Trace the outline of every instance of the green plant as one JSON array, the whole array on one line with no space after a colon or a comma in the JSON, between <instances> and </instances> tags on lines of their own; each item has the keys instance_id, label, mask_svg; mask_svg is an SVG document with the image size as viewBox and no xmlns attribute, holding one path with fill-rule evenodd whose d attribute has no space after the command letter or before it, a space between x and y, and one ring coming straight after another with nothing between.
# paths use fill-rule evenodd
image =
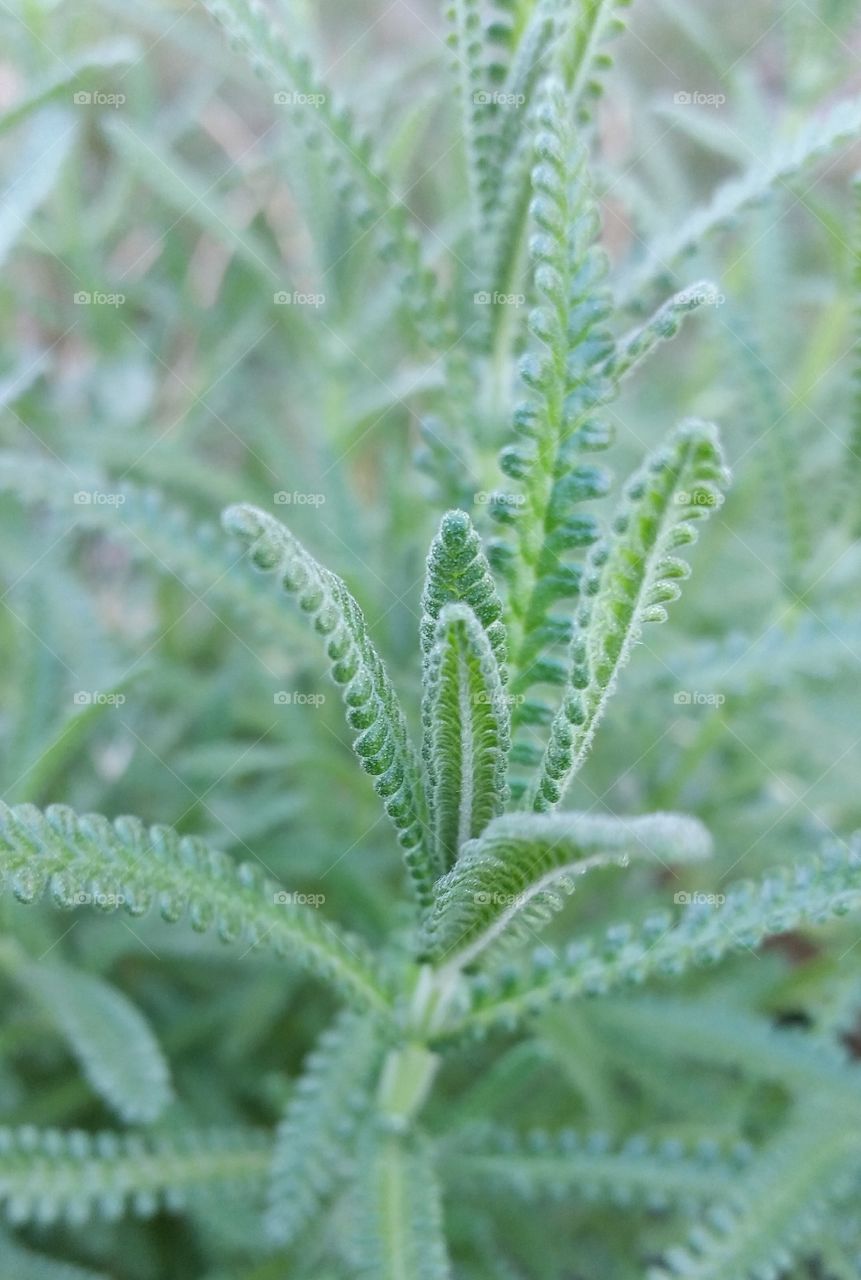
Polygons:
<instances>
[{"instance_id":1,"label":"green plant","mask_svg":"<svg viewBox=\"0 0 861 1280\"><path fill-rule=\"evenodd\" d=\"M229 505L220 532L195 518L225 486L185 444L164 463L169 499L151 491L150 463L100 446L72 459L5 448L0 459L13 550L21 512L37 511L50 538L71 515L82 547L80 631L104 687L55 724L56 644L78 673L61 633L64 579L13 615L20 655L11 671L6 798L0 809L0 871L7 886L0 968L23 1008L0 1027L4 1055L31 1054L47 1085L18 1104L17 1071L0 1078L15 1119L0 1129L0 1196L11 1226L0 1253L21 1276L185 1274L439 1280L447 1275L742 1280L857 1275L861 1228L851 1217L861 1166L859 1070L851 1060L859 981L843 919L861 911L861 843L792 826L782 869L737 880L731 848L766 841L776 823L737 757L747 746L718 713L629 793L624 788L706 671L769 727L766 691L810 679L837 685L860 634L857 606L838 581L824 608L799 496L808 484L787 441L777 441L772 499L746 484L738 508L726 507L730 478L717 428L690 415L649 450L620 433L619 453L646 453L621 489L593 456L614 446L626 381L720 291L706 278L675 292L679 264L758 200L861 131L861 104L841 101L643 250L618 279L601 240L600 198L610 184L590 158L588 130L610 61L602 41L623 26L617 0L454 0L446 17L462 108L464 184L457 253L441 269L395 178L370 141L266 10L247 0L206 0L206 8L278 96L307 104L296 119L311 144L301 182L312 207L321 190L357 235L343 251L320 234L350 333L357 279L386 291L372 336L408 344L423 402L419 462L436 514L416 626L398 614L384 662L366 606L385 559L352 589L262 505ZM174 779L121 777L117 809L143 800L147 819L90 814L94 784L76 757L141 676L96 621L105 544L157 573L153 738ZM636 659L691 574L688 553L706 517L740 539L763 523L781 544L780 598L760 625L772 647L723 628L727 600L699 597L701 627L646 685ZM190 188L205 230L246 273L230 284L240 298L280 282L271 230L214 199L165 143L165 162L119 118L98 136L134 172L155 162L157 197L171 208ZM12 108L1 127L50 129L57 97L132 54L122 45L91 50ZM309 540L328 540L336 557L377 541L331 461L334 530L313 498ZM308 459L278 458L265 428L247 475L228 477L285 506ZM49 913L18 911L45 898L63 911L89 905L116 917L80 945L52 935ZM749 356L749 393L769 432L784 413L758 349L740 322L730 333ZM318 731L264 745L273 700L321 708ZM387 386L385 408L347 409L336 452L351 452L404 400ZM837 477L837 560L856 565L857 496ZM63 1043L100 1104L133 1130L110 1131L79 1082L32 1046ZM112 1224L126 1212L172 1225L134 1236L140 1258L117 1246ZM403 421L370 457L398 477ZM613 779L582 783L600 727ZM28 216L49 196L53 166L18 194ZM206 937L212 933L239 958L232 977ZM414 527L404 515L386 533L415 549ZM833 807L841 821L859 816L846 786ZM858 434L856 398L846 429L850 463ZM480 489L503 437L496 488ZM190 1223L195 1243L176 1245L175 1221ZM603 718L618 685L625 714ZM161 799L172 825L150 825ZM295 628L285 593L310 625ZM360 845L358 871L339 865ZM141 942L153 963L127 958Z\"/></svg>"}]
</instances>

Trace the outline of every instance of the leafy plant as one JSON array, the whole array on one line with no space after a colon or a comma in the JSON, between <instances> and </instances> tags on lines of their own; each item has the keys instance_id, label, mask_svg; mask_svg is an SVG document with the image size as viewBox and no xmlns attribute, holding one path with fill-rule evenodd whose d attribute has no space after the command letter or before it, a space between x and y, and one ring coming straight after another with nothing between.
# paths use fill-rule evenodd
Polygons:
<instances>
[{"instance_id":1,"label":"leafy plant","mask_svg":"<svg viewBox=\"0 0 861 1280\"><path fill-rule=\"evenodd\" d=\"M148 327L147 360L170 369L184 403L179 422L202 407L227 429L219 455L199 423L158 451L138 419L160 414L147 365L93 385L65 443L52 435L52 384L29 381L23 358L2 386L16 434L1 451L11 663L1 809L3 982L18 995L0 1024L0 1255L20 1276L374 1277L375 1280L606 1275L610 1279L785 1280L857 1275L861 1230L851 1208L860 1175L859 976L848 923L861 910L857 791L847 774L857 724L844 671L855 668L858 499L842 472L857 475L857 394L846 395L844 465L823 470L833 559L817 564L808 528L811 485L790 438L773 455L778 517L731 430L740 494L732 497L722 432L692 414L712 405L769 433L823 381L835 339L825 330L803 384L792 391L765 361L773 280L750 283L737 266L763 249L754 234L725 273L735 308L765 317L754 341L745 320L724 327L746 354L729 376L713 362L687 386L687 367L718 343L691 343L681 324L724 290L705 276L678 289L681 263L696 254L696 274L724 275L713 237L861 131L861 108L852 98L813 115L758 163L723 185L676 228L645 232L629 261L614 262L601 231L612 182L592 147L599 96L612 65L604 40L625 28L619 0L454 0L444 15L460 113L445 194L448 246L426 222L412 169L425 139L421 107L374 140L338 105L310 53L254 0L207 0L195 31L229 82L247 58L309 144L292 173L334 304L315 330L306 289L282 289L282 256L302 284L306 270L254 165L244 175L249 203L197 170L186 121L173 109L93 124L95 143L73 114L55 152L47 142L95 76L128 65L131 85L151 83L152 46L79 44L79 22L56 18L73 53L62 74L39 74L0 121L48 158L30 172L21 162L0 256L41 208L19 256L60 244L77 186L56 191L70 147L89 146L117 185L100 214L104 239L150 187L167 245L161 285L137 304L156 318L185 256L177 223L192 218L200 260L185 283L215 311L203 347L216 381L232 372L249 343L262 291L277 310L278 340L222 416ZM694 620L677 650L661 649L661 630L710 539L692 550L709 516L722 560L679 612ZM374 344L404 344L414 379L375 398L353 381ZM755 598L726 544L778 565L774 605ZM239 118L224 105L202 113L208 132L244 164ZM773 733L772 690L792 701L779 773L760 757ZM84 296L103 361L136 330L122 316L98 334L94 286ZM281 397L284 340L293 341L287 445L266 413ZM844 736L820 777L821 727L809 706L825 706ZM671 340L682 389L641 383ZM117 564L149 623L116 617ZM665 746L674 711L709 708L695 731ZM665 6L700 56L715 34ZM128 441L101 431L102 405L129 412ZM144 249L120 237L116 258L133 284ZM247 437L227 423L259 389L260 403ZM259 500L226 506L220 531L208 515L229 487ZM132 709L115 739L109 716L150 688L147 709ZM733 152L719 126L699 124L698 145ZM275 714L313 709L319 715L272 736ZM416 550L433 522L416 616ZM92 271L92 244L77 243L70 273ZM64 933L36 903L75 913ZM767 856L742 880L735 868L749 850ZM805 799L833 771L837 797ZM620 490L595 453L617 452ZM838 212L812 208L840 244ZM648 223L646 185L635 184L634 206ZM856 209L851 286L858 293Z\"/></svg>"}]
</instances>

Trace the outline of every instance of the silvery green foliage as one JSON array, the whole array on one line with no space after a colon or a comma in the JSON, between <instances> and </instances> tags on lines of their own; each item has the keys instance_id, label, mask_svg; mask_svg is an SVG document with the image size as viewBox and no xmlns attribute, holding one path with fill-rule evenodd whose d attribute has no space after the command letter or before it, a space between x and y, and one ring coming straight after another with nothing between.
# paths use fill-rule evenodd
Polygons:
<instances>
[{"instance_id":1,"label":"silvery green foliage","mask_svg":"<svg viewBox=\"0 0 861 1280\"><path fill-rule=\"evenodd\" d=\"M262 512L249 507L233 507L224 514L225 527L249 545L252 562L260 569L278 573L281 587L296 595L300 607L312 620L316 631L323 637L333 679L342 687L348 724L358 735L352 744L363 769L374 778L374 786L394 824L420 901L429 902L432 879L432 866L425 829L425 806L415 753L409 741L404 717L385 668L371 642L361 610L341 579L319 566L283 525Z\"/></svg>"},{"instance_id":2,"label":"silvery green foliage","mask_svg":"<svg viewBox=\"0 0 861 1280\"><path fill-rule=\"evenodd\" d=\"M13 940L0 959L28 996L23 1026L3 1023L13 1060L19 1035L41 1072L63 1038L84 1079L39 1101L39 1124L17 1124L18 1096L0 1067L0 1094L14 1116L0 1132L0 1199L12 1228L31 1231L6 1249L7 1268L58 1276L53 1258L30 1253L36 1228L71 1234L90 1220L186 1213L210 1276L281 1273L302 1280L443 1280L455 1276L591 1274L594 1255L544 1258L547 1199L582 1226L586 1252L601 1233L608 1279L783 1280L815 1258L855 1275L861 1230L850 1214L861 1171L859 1070L840 1040L852 1039L861 1001L833 958L854 948L840 921L861 914L860 838L821 840L825 819L815 813L780 870L734 880L744 848L717 848L701 818L670 810L713 806L707 780L673 796L673 780L630 767L615 790L565 795L592 753L615 691L630 679L632 717L682 672L725 670L725 689L742 695L853 671L858 609L805 614L751 652L756 636L719 633L711 610L700 639L681 648L646 692L637 646L680 596L703 518L734 529L744 515L723 508L729 477L717 428L694 418L669 431L605 509L616 480L593 456L610 448L619 387L718 294L710 280L675 289L679 262L753 203L861 130L858 102L840 102L667 233L649 239L615 284L598 214L605 187L591 163L591 108L611 62L603 41L620 28L620 0L450 0L445 13L456 80L467 207L451 206L461 272L448 279L410 206L403 136L373 141L338 101L275 8L249 0L205 0L205 9L273 91L315 103L290 118L309 144L306 180L326 175L328 202L357 241L342 257L361 257L365 239L381 253L381 309L414 340L418 367L374 404L361 403L335 444L346 453L392 411L409 410L417 387L435 406L420 426L441 495L415 627L409 623L425 543L411 559L391 630L277 518L245 502L202 524L173 492L189 482L184 454L166 468L171 496L126 479L122 451L91 471L22 450L0 452L0 482L56 537L69 521L99 570L105 546L144 566L213 627L229 620L231 646L247 633L291 659L318 643L301 675L339 689L356 761L327 722L263 758L281 800L307 788L310 822L298 833L276 821L277 856L333 890L322 911L260 865L255 792L233 791L233 856L191 832L210 826L207 798L238 763L230 741L210 740L207 714L182 755L187 673L208 663L182 663L165 631L164 766L185 789L185 763L211 748L212 784L170 827L48 803L56 741L26 771L37 802L0 805L0 868ZM98 137L172 207L196 178L171 132L166 176L147 142L118 122L100 122ZM257 227L241 225L200 187L201 227L264 281L281 263ZM47 199L82 128L76 120L49 165L21 188L0 231L0 257ZM249 709L265 682L252 664L221 676L216 699L232 701L255 769L271 729ZM42 912L27 933L16 908L46 900L78 924L87 905L128 925L124 934L85 927L51 954ZM68 92L83 71L138 56L106 46L0 118L1 131ZM333 483L331 544L362 558L355 509ZM490 506L491 538L473 486L510 425ZM156 960L176 946L175 990L134 969L141 946ZM775 998L772 963L814 947L822 983L787 962ZM413 505L397 438L379 450ZM515 1262L505 1259L510 1200L526 1241ZM556 1130L532 1126L546 1095L567 1118ZM235 990L212 980L234 956L248 962ZM463 304L477 283L491 300L465 324ZM847 474L857 476L858 404L853 405ZM787 489L787 521L806 519L800 486ZM113 504L77 503L78 486L111 491ZM785 1008L811 1028L790 1033L771 1024ZM108 1133L100 1108L146 1130ZM59 740L84 741L80 720L65 718ZM189 1123L193 1111L225 1118L217 1130ZM838 505L857 532L857 493ZM739 998L741 969L765 970ZM501 298L518 290L527 304L522 317ZM330 820L352 832L341 845L329 840ZM79 1236L100 1257L96 1222ZM710 981L706 971L732 955L737 962ZM376 303L361 314L375 343ZM197 1046L218 1027L212 1060ZM308 546L323 539L305 511ZM526 388L511 414L508 383ZM211 510L218 486L198 479ZM213 936L234 949L219 960Z\"/></svg>"},{"instance_id":3,"label":"silvery green foliage","mask_svg":"<svg viewBox=\"0 0 861 1280\"><path fill-rule=\"evenodd\" d=\"M612 535L594 545L587 561L571 637L567 678L562 706L554 718L534 797L534 807L541 811L555 807L585 757L608 698L612 695L620 669L625 665L645 623L663 623L667 617L666 605L677 599L690 566L674 553L697 540L696 523L722 502L727 476L716 432L707 424L691 422L684 424L627 484L624 501L614 521Z\"/></svg>"},{"instance_id":4,"label":"silvery green foliage","mask_svg":"<svg viewBox=\"0 0 861 1280\"><path fill-rule=\"evenodd\" d=\"M572 892L579 877L594 869L616 865L627 866L632 857L641 857L663 866L666 861L699 861L712 852L708 834L696 820L671 814L656 814L630 820L579 813L568 813L550 816L513 814L493 820L479 837L463 845L455 867L438 882L434 915L428 925L429 949L440 961L464 967L500 939L532 934L563 906L564 894Z\"/></svg>"},{"instance_id":5,"label":"silvery green foliage","mask_svg":"<svg viewBox=\"0 0 861 1280\"><path fill-rule=\"evenodd\" d=\"M120 992L102 979L75 970L69 966L43 962L18 965L16 977L41 1005L67 1041L85 1077L121 1119L129 1123L152 1122L158 1118L172 1099L169 1067L150 1027L137 1008Z\"/></svg>"},{"instance_id":6,"label":"silvery green foliage","mask_svg":"<svg viewBox=\"0 0 861 1280\"><path fill-rule=\"evenodd\" d=\"M305 1063L276 1133L268 1186L266 1224L269 1237L277 1244L291 1244L319 1209L320 1204L352 1173L355 1159L354 1143L361 1123L371 1110L373 1086L381 1055L380 1038L372 1022L348 1009L327 1029Z\"/></svg>"},{"instance_id":7,"label":"silvery green foliage","mask_svg":"<svg viewBox=\"0 0 861 1280\"><path fill-rule=\"evenodd\" d=\"M20 902L33 903L47 893L56 906L67 911L85 903L103 911L123 910L135 918L155 909L168 924L186 920L199 933L213 928L224 943L263 944L281 954L294 953L299 961L338 985L349 987L356 1003L384 1006L386 1001L380 979L358 940L344 938L334 927L321 923L307 906L292 904L292 894L264 876L258 863L237 864L195 837L182 837L166 826L145 827L135 818L124 817L111 822L99 815L77 815L64 806L53 806L42 812L29 804L12 808L0 806L0 866L6 883Z\"/></svg>"},{"instance_id":8,"label":"silvery green foliage","mask_svg":"<svg viewBox=\"0 0 861 1280\"><path fill-rule=\"evenodd\" d=\"M463 844L480 835L490 820L501 814L507 797L507 759L510 742L510 716L500 669L483 626L467 605L445 604L439 616L433 643L426 659L423 713L426 729L424 752L428 772L429 800L437 869L440 873L453 865Z\"/></svg>"},{"instance_id":9,"label":"silvery green foliage","mask_svg":"<svg viewBox=\"0 0 861 1280\"><path fill-rule=\"evenodd\" d=\"M272 1147L265 1135L239 1130L181 1131L175 1135L158 1134L153 1136L110 1132L63 1131L26 1126L0 1129L0 1199L6 1216L12 1224L37 1223L43 1226L64 1219L80 1225L92 1217L117 1218L128 1211L146 1218L166 1207L176 1211L196 1195L216 1187L229 1191L247 1184L261 1186Z\"/></svg>"}]
</instances>

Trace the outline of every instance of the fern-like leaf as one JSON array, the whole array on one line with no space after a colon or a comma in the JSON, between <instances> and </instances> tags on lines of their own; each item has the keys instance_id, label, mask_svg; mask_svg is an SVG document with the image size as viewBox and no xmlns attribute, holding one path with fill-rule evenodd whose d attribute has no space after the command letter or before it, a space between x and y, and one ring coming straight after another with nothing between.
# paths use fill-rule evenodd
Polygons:
<instances>
[{"instance_id":1,"label":"fern-like leaf","mask_svg":"<svg viewBox=\"0 0 861 1280\"><path fill-rule=\"evenodd\" d=\"M183 836L164 826L145 827L137 818L121 817L112 822L99 815L79 816L65 806L51 806L43 812L30 805L0 806L0 875L20 902L33 902L48 892L56 905L67 910L86 903L108 911L123 906L131 915L143 915L156 904L163 919L172 923L186 916L198 932L215 926L222 941L271 946L279 954L291 955L322 978L336 985L351 1002L381 1010L388 1008L388 998L373 961L357 938L343 936L332 924L322 921L312 907L291 904L293 896L262 874L259 866L248 863L236 864L195 837Z\"/></svg>"},{"instance_id":2,"label":"fern-like leaf","mask_svg":"<svg viewBox=\"0 0 861 1280\"><path fill-rule=\"evenodd\" d=\"M533 215L539 231L531 243L536 285L543 304L532 313L530 325L543 350L539 356L528 356L521 371L533 397L515 413L519 442L502 452L501 467L520 487L517 503L507 494L491 508L496 520L513 527L514 550L504 544L494 547L497 563L509 582L508 618L513 692L522 696L535 684L559 684L565 672L552 657L553 649L570 634L567 621L552 614L553 605L578 593L581 569L569 556L596 542L599 531L593 516L575 513L576 503L604 495L609 483L605 471L582 461L582 455L609 444L608 431L595 415L596 406L614 394L610 373L613 342L606 325L610 302L604 285L606 262L604 253L594 245L599 220L586 177L586 158L569 122L563 90L556 84L550 88L540 114L542 129L535 143L540 160L533 173ZM545 706L522 702L515 707L514 727L544 720ZM515 759L532 759L531 742L517 743Z\"/></svg>"},{"instance_id":3,"label":"fern-like leaf","mask_svg":"<svg viewBox=\"0 0 861 1280\"><path fill-rule=\"evenodd\" d=\"M374 787L396 829L411 879L421 905L431 902L434 868L425 833L426 817L424 794L418 761L408 735L405 720L387 672L372 643L362 611L342 580L318 564L298 541L281 523L252 506L230 507L224 514L224 526L249 546L251 560L259 569L277 573L283 589L296 595L300 608L310 617L317 632L323 637L332 677L343 688L348 726L357 733L353 746L362 768L373 778Z\"/></svg>"},{"instance_id":4,"label":"fern-like leaf","mask_svg":"<svg viewBox=\"0 0 861 1280\"><path fill-rule=\"evenodd\" d=\"M42 962L23 964L15 975L35 995L64 1036L90 1084L120 1118L128 1122L153 1122L172 1099L168 1066L149 1024L126 996L101 978L74 970L69 966Z\"/></svg>"},{"instance_id":5,"label":"fern-like leaf","mask_svg":"<svg viewBox=\"0 0 861 1280\"><path fill-rule=\"evenodd\" d=\"M645 324L637 327L617 341L611 367L618 382L628 376L646 360L658 346L676 336L686 316L717 299L720 294L715 284L707 280L701 280L687 287L674 295L661 305Z\"/></svg>"},{"instance_id":6,"label":"fern-like leaf","mask_svg":"<svg viewBox=\"0 0 861 1280\"><path fill-rule=\"evenodd\" d=\"M271 1141L265 1136L248 1131L180 1129L176 1133L147 1136L105 1132L45 1130L30 1126L0 1129L0 1201L9 1220L16 1225L31 1222L46 1224L62 1218L80 1224L92 1217L115 1218L128 1211L149 1217L162 1208L181 1210L196 1192L215 1189L225 1191L247 1186L262 1187L271 1153Z\"/></svg>"},{"instance_id":7,"label":"fern-like leaf","mask_svg":"<svg viewBox=\"0 0 861 1280\"><path fill-rule=\"evenodd\" d=\"M381 1042L378 1028L349 1009L325 1032L307 1060L278 1128L272 1158L267 1204L266 1227L269 1238L278 1245L290 1245L313 1217L318 1207L343 1178L353 1159L352 1143L372 1101L371 1083L381 1056Z\"/></svg>"},{"instance_id":8,"label":"fern-like leaf","mask_svg":"<svg viewBox=\"0 0 861 1280\"><path fill-rule=\"evenodd\" d=\"M589 114L587 99L599 96L600 74L611 62L599 46L606 36L621 28L618 12L628 0L592 0L574 5L561 0L536 0L520 39L508 73L501 87L506 101L518 103L518 110L506 110L490 152L497 180L488 182L489 208L496 213L488 223L488 244L485 256L487 287L497 295L509 295L517 282L530 199L530 172L536 158L532 112L547 76L558 78L568 120L574 112L582 122ZM492 337L504 326L505 305L491 308Z\"/></svg>"},{"instance_id":9,"label":"fern-like leaf","mask_svg":"<svg viewBox=\"0 0 861 1280\"><path fill-rule=\"evenodd\" d=\"M673 814L657 814L631 819L576 813L556 815L512 814L492 821L481 838L466 846L453 870L438 884L435 910L427 928L429 952L451 964L463 967L501 936L536 930L564 902L564 894L572 892L580 875L600 866L627 865L632 856L656 859L662 866L673 861L700 860L711 852L710 836L697 820Z\"/></svg>"},{"instance_id":10,"label":"fern-like leaf","mask_svg":"<svg viewBox=\"0 0 861 1280\"><path fill-rule=\"evenodd\" d=\"M576 104L581 122L589 119L589 103L600 97L602 90L600 75L612 65L612 58L599 48L607 38L623 30L625 24L618 11L631 5L632 0L583 0L578 4L565 6L567 25L560 36L559 65L570 99Z\"/></svg>"},{"instance_id":11,"label":"fern-like leaf","mask_svg":"<svg viewBox=\"0 0 861 1280\"><path fill-rule=\"evenodd\" d=\"M605 994L623 987L642 984L651 977L678 975L693 967L712 964L736 950L753 951L766 937L861 911L861 838L857 836L849 847L832 845L811 862L778 871L757 882L741 882L727 888L724 903L714 906L705 901L683 907L675 920L669 912L652 914L638 926L628 924L611 927L603 938L576 941L560 957L540 947L522 968L508 964L492 973L478 975L469 982L466 993L470 1007L450 1025L448 1035L468 1029L480 1033L492 1026L514 1027L526 1016L538 1013L557 1001Z\"/></svg>"},{"instance_id":12,"label":"fern-like leaf","mask_svg":"<svg viewBox=\"0 0 861 1280\"><path fill-rule=\"evenodd\" d=\"M443 1231L440 1189L429 1150L421 1139L369 1130L364 1144L356 1208L356 1280L450 1280L451 1272Z\"/></svg>"},{"instance_id":13,"label":"fern-like leaf","mask_svg":"<svg viewBox=\"0 0 861 1280\"><path fill-rule=\"evenodd\" d=\"M655 283L671 280L676 260L698 246L711 233L730 224L746 208L766 196L773 187L786 183L810 164L857 137L861 129L861 98L851 98L838 103L822 118L809 121L790 141L778 143L770 157L718 188L708 205L693 211L677 228L652 239L643 262L626 279L617 294L619 301L636 303Z\"/></svg>"},{"instance_id":14,"label":"fern-like leaf","mask_svg":"<svg viewBox=\"0 0 861 1280\"><path fill-rule=\"evenodd\" d=\"M554 720L533 802L536 810L553 809L562 798L570 780L587 755L596 728L614 688L619 671L625 665L645 623L666 620L666 604L680 596L679 582L689 574L688 564L671 553L697 540L694 522L719 504L727 479L715 428L694 421L684 424L628 484L625 501L615 520L613 537L592 549L586 569L571 645L569 678L563 704Z\"/></svg>"},{"instance_id":15,"label":"fern-like leaf","mask_svg":"<svg viewBox=\"0 0 861 1280\"><path fill-rule=\"evenodd\" d=\"M463 844L480 835L490 820L501 814L506 798L507 757L510 738L510 719L500 671L486 632L468 605L450 603L443 608L437 624L436 638L425 665L425 692L423 704L425 728L424 752L432 790L429 797L437 867L441 874L453 865Z\"/></svg>"},{"instance_id":16,"label":"fern-like leaf","mask_svg":"<svg viewBox=\"0 0 861 1280\"><path fill-rule=\"evenodd\" d=\"M457 509L445 513L429 550L421 606L420 639L423 658L427 657L435 641L437 625L442 608L448 603L463 603L471 609L483 627L504 682L506 678L507 645L505 628L502 621L503 607L480 537L467 514Z\"/></svg>"},{"instance_id":17,"label":"fern-like leaf","mask_svg":"<svg viewBox=\"0 0 861 1280\"><path fill-rule=\"evenodd\" d=\"M639 1133L618 1144L603 1133L581 1135L570 1129L555 1136L538 1130L524 1137L504 1130L476 1131L451 1142L446 1174L460 1194L483 1197L504 1192L531 1200L543 1199L566 1200L585 1197L589 1204L604 1203L629 1209L634 1204L654 1211L677 1207L685 1211L718 1201L727 1195L751 1157L744 1143L725 1153L715 1143L686 1144L674 1139L651 1139Z\"/></svg>"},{"instance_id":18,"label":"fern-like leaf","mask_svg":"<svg viewBox=\"0 0 861 1280\"><path fill-rule=\"evenodd\" d=\"M443 345L444 324L435 274L423 263L421 244L406 206L394 192L390 179L374 159L372 139L357 130L351 111L338 105L328 85L323 82L307 57L299 51L258 0L204 0L205 7L231 38L246 53L255 69L279 92L295 92L306 102L315 102L315 109L295 112L296 124L306 132L309 141L325 148L340 199L358 223L374 231L384 256L396 259L399 267L399 294L418 332L435 348Z\"/></svg>"},{"instance_id":19,"label":"fern-like leaf","mask_svg":"<svg viewBox=\"0 0 861 1280\"><path fill-rule=\"evenodd\" d=\"M861 1139L837 1112L813 1098L804 1103L805 1116L774 1141L769 1151L740 1183L732 1196L693 1231L687 1244L667 1251L664 1265L649 1270L649 1280L670 1280L670 1276L692 1280L759 1280L764 1276L782 1276L816 1239L832 1200L851 1191L861 1165Z\"/></svg>"}]
</instances>

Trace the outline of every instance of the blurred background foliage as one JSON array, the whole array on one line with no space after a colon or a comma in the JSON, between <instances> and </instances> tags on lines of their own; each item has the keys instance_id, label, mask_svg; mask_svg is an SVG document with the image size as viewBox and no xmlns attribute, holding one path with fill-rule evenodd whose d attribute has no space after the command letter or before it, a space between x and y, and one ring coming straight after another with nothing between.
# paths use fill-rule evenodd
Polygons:
<instances>
[{"instance_id":1,"label":"blurred background foliage","mask_svg":"<svg viewBox=\"0 0 861 1280\"><path fill-rule=\"evenodd\" d=\"M314 106L282 104L197 3L8 1L0 13L0 154L6 191L0 215L0 387L3 799L138 815L206 835L236 857L258 856L286 884L327 895L326 909L374 941L396 923L400 863L368 782L353 767L339 710L303 625L247 577L216 526L223 505L245 499L277 513L357 594L416 723L418 600L427 541L447 505L467 505L481 525L517 397L518 332L489 360L469 345L481 280L466 249L466 177L437 4L281 0L272 7L374 139L458 318L458 361L428 345L404 319L399 269L378 256L372 228L349 212L320 150L303 145L301 115ZM718 294L631 381L609 412L617 437L609 458L618 482L681 415L719 421L736 481L696 552L694 578L671 622L638 651L570 803L635 813L665 806L697 813L715 833L717 859L692 887L710 892L861 825L858 777L861 528L857 149L842 147L784 183L680 262L671 281L714 280ZM777 143L861 88L861 26L853 0L637 0L588 126L615 289L652 309L666 291L635 292L647 250L736 173L762 170ZM315 986L252 954L239 963L212 943L143 922L26 913L4 901L4 928L34 955L51 954L112 978L151 1016L174 1067L180 1111L202 1123L235 1119L272 1124L303 1054L331 1010ZM487 1083L488 1105L521 1125L587 1118L624 1131L648 1097L669 1131L696 1131L719 1096L726 1128L742 1128L763 1099L673 1080L672 1099L654 1057L644 1054L640 1079L614 1089L617 1046L586 1009L547 1021L537 1063L554 1088ZM123 1277L286 1274L231 1252L244 1207L234 1217L200 1212L192 1234L164 1215L155 1225L93 1228L57 1253ZM0 1090L5 1123L105 1124L102 1108L25 1001L4 1002ZM573 1237L595 1250L585 1275L627 1276L611 1234L562 1210L554 1230L532 1239L529 1220L458 1223L452 1224L477 1275L504 1275L491 1242L503 1231L512 1274L563 1278ZM745 1002L805 1011L805 982L781 952L746 958ZM560 930L619 912L630 895L664 905L667 888L635 871L577 895ZM810 961L820 977L861 960L852 926L834 926L835 945ZM479 1052L452 1074L436 1120L469 1103L468 1080L485 1065ZM717 106L684 101L685 95L719 95ZM740 982L732 965L716 983Z\"/></svg>"}]
</instances>

